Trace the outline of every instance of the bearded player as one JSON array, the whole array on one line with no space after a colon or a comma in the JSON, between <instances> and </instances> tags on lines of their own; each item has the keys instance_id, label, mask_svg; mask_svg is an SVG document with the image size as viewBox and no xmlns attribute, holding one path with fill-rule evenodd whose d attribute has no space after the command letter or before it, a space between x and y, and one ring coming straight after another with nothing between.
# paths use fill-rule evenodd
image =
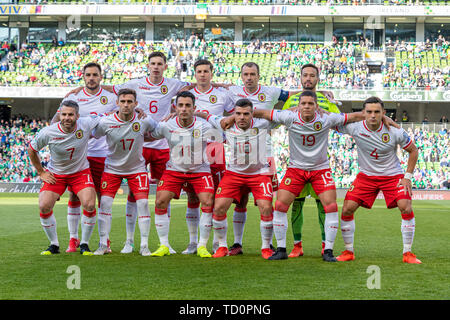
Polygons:
<instances>
[{"instance_id":1,"label":"bearded player","mask_svg":"<svg viewBox=\"0 0 450 320\"><path fill-rule=\"evenodd\" d=\"M322 243L322 249L321 254L323 254L325 243L325 233L324 229L325 213L322 203L312 188L309 182L304 188L301 193L294 201L292 205L291 222L292 229L294 240L294 247L288 257L298 257L303 256L302 236L303 220L303 207L307 196L310 195L315 199L318 212L318 220L321 231ZM301 69L301 82L303 89L313 91L316 93L317 97L318 106L326 111L334 113L340 113L337 103L331 98L332 94L328 92L321 92L316 90L319 82L319 69L313 64L304 64ZM283 110L298 107L300 93L290 97L284 105Z\"/></svg>"}]
</instances>

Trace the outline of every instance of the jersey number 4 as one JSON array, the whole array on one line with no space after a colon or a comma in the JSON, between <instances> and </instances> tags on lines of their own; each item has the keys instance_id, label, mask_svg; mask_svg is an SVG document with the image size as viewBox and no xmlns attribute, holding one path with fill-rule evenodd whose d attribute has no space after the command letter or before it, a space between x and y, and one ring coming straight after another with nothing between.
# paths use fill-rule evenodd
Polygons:
<instances>
[{"instance_id":1,"label":"jersey number 4","mask_svg":"<svg viewBox=\"0 0 450 320\"><path fill-rule=\"evenodd\" d=\"M377 148L375 148L370 154L370 156L374 157L377 161L379 157L379 156L377 152Z\"/></svg>"}]
</instances>

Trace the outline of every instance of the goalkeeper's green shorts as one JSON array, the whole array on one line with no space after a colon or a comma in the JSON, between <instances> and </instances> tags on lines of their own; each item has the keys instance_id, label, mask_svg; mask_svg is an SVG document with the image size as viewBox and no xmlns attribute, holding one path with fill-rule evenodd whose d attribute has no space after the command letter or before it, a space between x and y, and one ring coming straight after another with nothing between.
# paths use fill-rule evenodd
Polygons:
<instances>
[{"instance_id":1,"label":"goalkeeper's green shorts","mask_svg":"<svg viewBox=\"0 0 450 320\"><path fill-rule=\"evenodd\" d=\"M304 198L308 196L309 195L315 199L319 199L319 198L313 189L311 183L307 183L309 184L306 184L300 194L297 198L297 199L302 198Z\"/></svg>"}]
</instances>

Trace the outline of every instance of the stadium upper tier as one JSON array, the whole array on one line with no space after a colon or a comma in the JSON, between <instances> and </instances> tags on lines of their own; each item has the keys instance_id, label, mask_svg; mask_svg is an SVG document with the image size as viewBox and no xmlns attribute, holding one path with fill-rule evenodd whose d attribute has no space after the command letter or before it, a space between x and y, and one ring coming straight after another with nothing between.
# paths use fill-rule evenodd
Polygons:
<instances>
[{"instance_id":1,"label":"stadium upper tier","mask_svg":"<svg viewBox=\"0 0 450 320\"><path fill-rule=\"evenodd\" d=\"M368 67L363 58L365 48L355 44L329 45L316 45L296 43L254 43L247 45L236 45L232 43L221 43L196 41L188 45L182 42L144 43L146 42L124 43L117 42L67 44L55 47L50 44L27 45L19 50L8 52L0 65L0 86L84 86L81 72L84 64L95 60L103 66L104 84L116 84L123 83L130 79L147 75L147 56L153 51L164 51L169 58L169 67L165 75L169 77L182 77L189 81L194 81L193 64L197 58L207 58L213 62L215 69L215 82L240 83L240 68L243 63L253 61L259 64L262 84L291 88L300 86L298 75L303 64L314 63L320 68L320 88L366 89L374 86L420 88L435 87L450 88L449 67L449 46L428 49L420 52L416 50L417 46L407 47L405 51L396 51L395 63L385 66L383 83L374 83L370 80Z\"/></svg>"},{"instance_id":2,"label":"stadium upper tier","mask_svg":"<svg viewBox=\"0 0 450 320\"><path fill-rule=\"evenodd\" d=\"M6 3L33 4L37 3L42 4L87 4L92 3L125 4L147 4L158 5L187 4L185 5L208 3L206 4L227 5L308 5L368 5L373 4L380 5L445 5L450 4L450 0L378 0L380 1L372 0L45 0L41 1L33 0L19 0L17 1L11 0L1 2Z\"/></svg>"}]
</instances>

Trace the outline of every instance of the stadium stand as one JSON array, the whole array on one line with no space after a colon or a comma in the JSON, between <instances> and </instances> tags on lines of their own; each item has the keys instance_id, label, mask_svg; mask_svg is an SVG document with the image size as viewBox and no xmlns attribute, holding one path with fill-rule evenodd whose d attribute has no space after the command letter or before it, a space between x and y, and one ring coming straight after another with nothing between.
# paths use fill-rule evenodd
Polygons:
<instances>
[{"instance_id":1,"label":"stadium stand","mask_svg":"<svg viewBox=\"0 0 450 320\"><path fill-rule=\"evenodd\" d=\"M49 43L23 44L20 49L7 51L5 58L0 66L0 86L81 86L81 65L93 60L104 66L104 84L122 83L130 79L145 76L147 72L147 57L152 51L159 50L165 51L171 62L166 76L180 78L184 70L188 82L193 80L193 64L196 58L211 58L215 67L215 81L227 83L240 83L239 67L245 62L254 61L261 66L261 83L289 88L299 87L297 76L302 64L311 63L318 65L321 71L320 78L320 87L327 88L364 89L373 87L369 77L369 68L361 57L364 51L360 44L340 43L329 45L320 45L280 42L268 42L262 43L258 41L243 45L237 45L231 42L220 43L211 41L207 42L194 36L187 40L166 40L161 43L146 43L142 40L131 43L123 43L119 40L100 43L81 42L55 46ZM383 86L393 88L450 88L449 41L444 41L439 47L436 42L426 44L397 43L393 46L395 53L395 62L382 67ZM4 44L6 52L8 44Z\"/></svg>"}]
</instances>

